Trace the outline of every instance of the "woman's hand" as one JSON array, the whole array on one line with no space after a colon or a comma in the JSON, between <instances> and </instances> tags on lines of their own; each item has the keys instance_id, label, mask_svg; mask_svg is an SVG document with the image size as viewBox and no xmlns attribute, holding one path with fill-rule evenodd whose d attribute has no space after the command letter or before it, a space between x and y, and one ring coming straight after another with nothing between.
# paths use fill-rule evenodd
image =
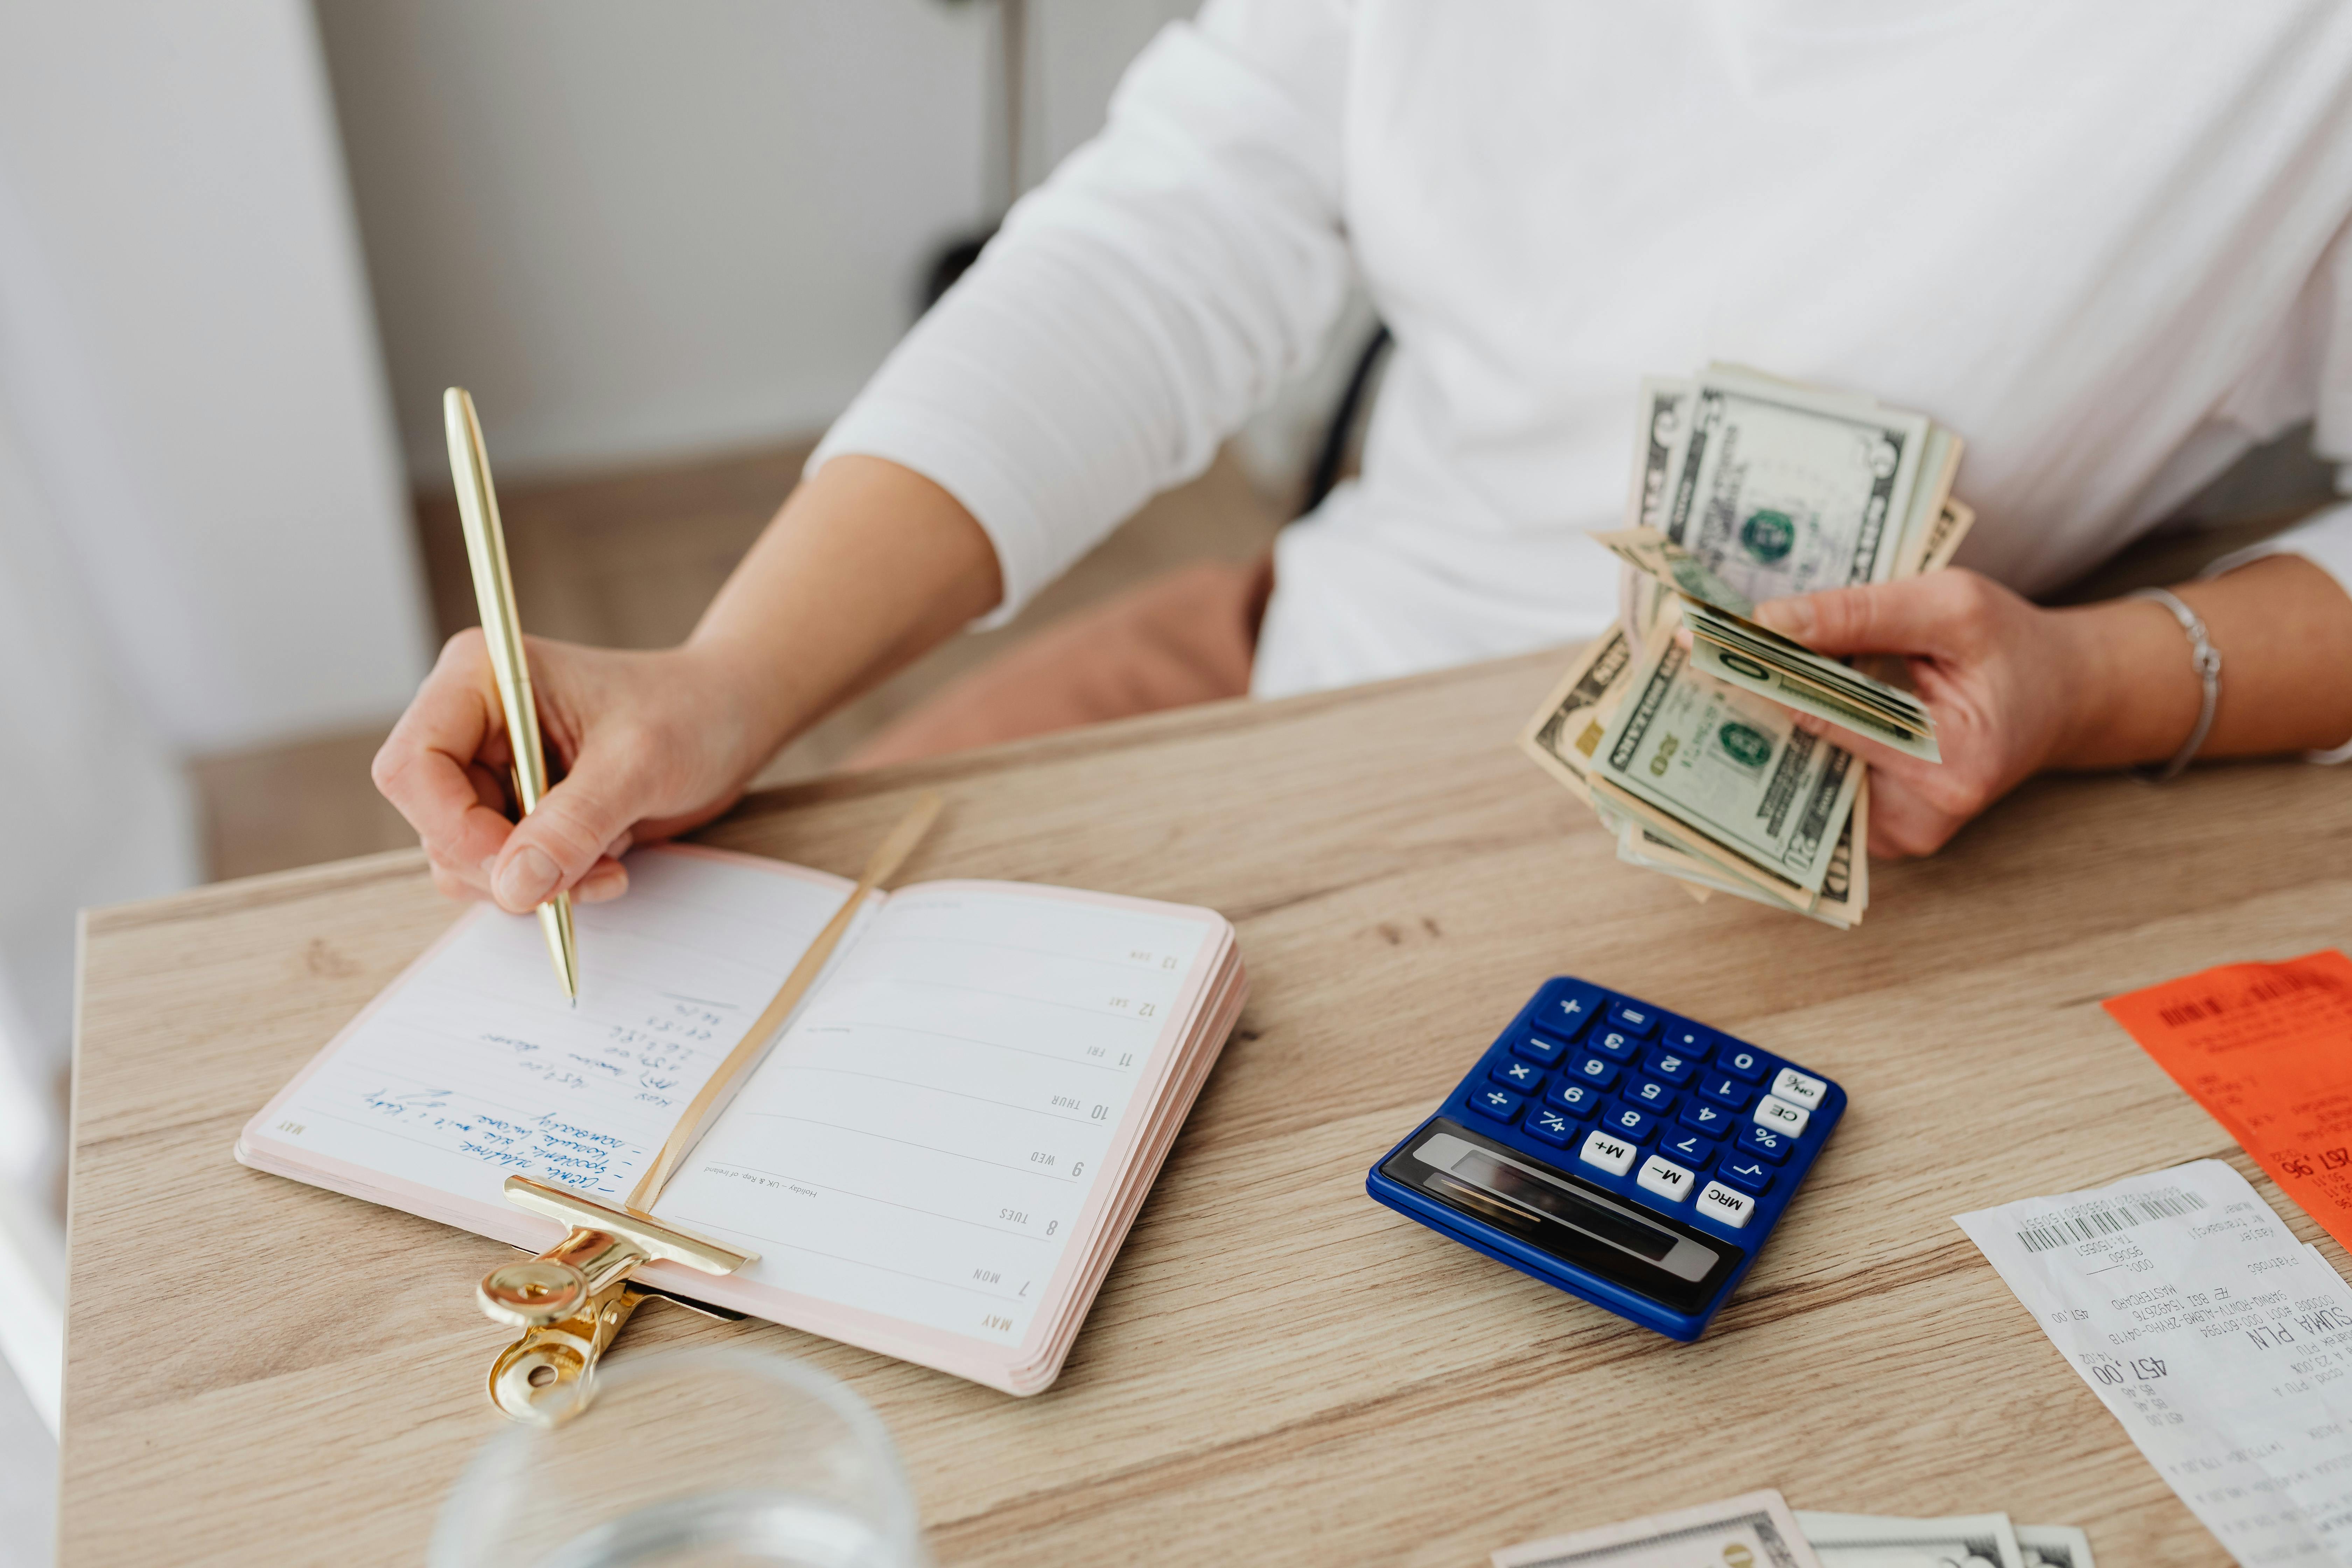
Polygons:
<instances>
[{"instance_id":1,"label":"woman's hand","mask_svg":"<svg viewBox=\"0 0 2352 1568\"><path fill-rule=\"evenodd\" d=\"M511 746L482 633L470 629L453 637L372 765L374 784L418 831L440 890L456 898L491 898L508 911L526 912L562 889L592 903L624 892L628 878L618 858L633 845L665 838L708 821L730 806L772 749L719 655L690 647L660 652L612 651L533 638L525 639L551 773L562 776L521 824L509 821Z\"/></svg>"},{"instance_id":2,"label":"woman's hand","mask_svg":"<svg viewBox=\"0 0 2352 1568\"><path fill-rule=\"evenodd\" d=\"M2078 613L2044 610L1986 578L1965 570L1947 570L1894 583L1842 588L1766 602L1755 613L1757 622L1828 655L1898 655L1906 658L1914 687L1933 714L1941 763L1926 762L1805 714L1794 715L1801 728L1827 737L1869 763L1873 773L1869 851L1880 857L1928 855L1942 847L1963 825L2029 776L2063 756L2075 727L2078 701L2090 686Z\"/></svg>"}]
</instances>

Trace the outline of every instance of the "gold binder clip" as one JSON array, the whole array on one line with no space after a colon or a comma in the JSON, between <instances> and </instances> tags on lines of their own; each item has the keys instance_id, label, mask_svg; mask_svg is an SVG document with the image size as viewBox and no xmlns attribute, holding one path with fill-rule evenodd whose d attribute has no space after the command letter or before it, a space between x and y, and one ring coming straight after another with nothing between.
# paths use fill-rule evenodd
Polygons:
<instances>
[{"instance_id":1,"label":"gold binder clip","mask_svg":"<svg viewBox=\"0 0 2352 1568\"><path fill-rule=\"evenodd\" d=\"M635 1268L653 1259L673 1261L711 1275L728 1275L755 1260L755 1255L740 1253L636 1214L526 1177L509 1174L502 1186L506 1198L519 1207L562 1221L571 1227L563 1239L535 1258L501 1265L482 1278L477 1301L491 1320L526 1329L497 1359L488 1376L490 1400L510 1418L546 1427L559 1424L585 1406L598 1362L649 1289L632 1279Z\"/></svg>"}]
</instances>

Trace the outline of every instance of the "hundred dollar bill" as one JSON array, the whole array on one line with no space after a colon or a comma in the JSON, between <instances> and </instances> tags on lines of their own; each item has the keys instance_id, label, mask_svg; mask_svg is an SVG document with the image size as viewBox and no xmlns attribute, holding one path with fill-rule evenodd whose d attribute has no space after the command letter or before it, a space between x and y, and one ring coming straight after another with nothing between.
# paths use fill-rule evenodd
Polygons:
<instances>
[{"instance_id":1,"label":"hundred dollar bill","mask_svg":"<svg viewBox=\"0 0 2352 1568\"><path fill-rule=\"evenodd\" d=\"M1797 729L1788 709L1692 669L1688 653L1662 626L1642 655L1594 752L1588 787L1714 858L1728 860L1741 875L1801 909L1814 904L1864 771L1850 752Z\"/></svg>"},{"instance_id":2,"label":"hundred dollar bill","mask_svg":"<svg viewBox=\"0 0 2352 1568\"><path fill-rule=\"evenodd\" d=\"M1762 1490L1718 1502L1542 1540L1496 1551L1489 1557L1493 1568L1821 1568L1821 1562L1805 1540L1783 1498L1777 1490Z\"/></svg>"},{"instance_id":3,"label":"hundred dollar bill","mask_svg":"<svg viewBox=\"0 0 2352 1568\"><path fill-rule=\"evenodd\" d=\"M1696 378L1688 426L1671 456L1660 531L1750 601L1892 577L1925 459L1930 423L1924 416L1729 372L1711 370Z\"/></svg>"},{"instance_id":4,"label":"hundred dollar bill","mask_svg":"<svg viewBox=\"0 0 2352 1568\"><path fill-rule=\"evenodd\" d=\"M1622 626L1612 626L1587 644L1560 682L1517 738L1522 750L1586 805L1592 804L1586 779L1602 731L1601 714L1630 665L1632 647Z\"/></svg>"},{"instance_id":5,"label":"hundred dollar bill","mask_svg":"<svg viewBox=\"0 0 2352 1568\"><path fill-rule=\"evenodd\" d=\"M1795 1518L1826 1568L2024 1568L2019 1542L2005 1512L1936 1519L1916 1519L1800 1511Z\"/></svg>"}]
</instances>

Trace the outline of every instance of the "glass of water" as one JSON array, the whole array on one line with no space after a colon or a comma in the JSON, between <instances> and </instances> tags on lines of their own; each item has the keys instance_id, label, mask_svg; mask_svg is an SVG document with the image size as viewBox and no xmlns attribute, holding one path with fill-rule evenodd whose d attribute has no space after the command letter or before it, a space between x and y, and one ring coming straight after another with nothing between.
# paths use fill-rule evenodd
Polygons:
<instances>
[{"instance_id":1,"label":"glass of water","mask_svg":"<svg viewBox=\"0 0 2352 1568\"><path fill-rule=\"evenodd\" d=\"M601 1367L594 1399L578 1416L551 1429L517 1426L487 1444L449 1497L432 1540L431 1568L929 1568L913 1496L887 1432L875 1413L836 1379L780 1356L738 1350L705 1349L666 1352Z\"/></svg>"}]
</instances>

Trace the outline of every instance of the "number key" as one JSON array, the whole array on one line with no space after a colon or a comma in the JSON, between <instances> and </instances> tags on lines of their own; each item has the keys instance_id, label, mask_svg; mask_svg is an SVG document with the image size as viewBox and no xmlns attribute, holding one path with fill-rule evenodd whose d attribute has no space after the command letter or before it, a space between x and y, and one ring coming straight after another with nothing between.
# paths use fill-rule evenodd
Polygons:
<instances>
[{"instance_id":1,"label":"number key","mask_svg":"<svg viewBox=\"0 0 2352 1568\"><path fill-rule=\"evenodd\" d=\"M1620 1073L1618 1066L1604 1058L1588 1055L1572 1060L1569 1071L1576 1078L1597 1088L1607 1089L1614 1084Z\"/></svg>"},{"instance_id":2,"label":"number key","mask_svg":"<svg viewBox=\"0 0 2352 1568\"><path fill-rule=\"evenodd\" d=\"M1683 1126L1712 1137L1724 1137L1732 1130L1737 1119L1734 1113L1721 1106L1701 1100L1695 1100L1685 1103L1677 1119Z\"/></svg>"},{"instance_id":3,"label":"number key","mask_svg":"<svg viewBox=\"0 0 2352 1568\"><path fill-rule=\"evenodd\" d=\"M1698 1090L1703 1097L1734 1110L1745 1110L1754 1091L1749 1086L1718 1073L1711 1073L1701 1078Z\"/></svg>"},{"instance_id":4,"label":"number key","mask_svg":"<svg viewBox=\"0 0 2352 1568\"><path fill-rule=\"evenodd\" d=\"M1590 1119L1602 1103L1602 1092L1594 1086L1571 1079L1564 1078L1554 1085L1546 1098L1546 1104L1576 1120Z\"/></svg>"},{"instance_id":5,"label":"number key","mask_svg":"<svg viewBox=\"0 0 2352 1568\"><path fill-rule=\"evenodd\" d=\"M1609 1107L1602 1114L1601 1126L1618 1136L1634 1143L1645 1142L1657 1122L1654 1113L1631 1105L1620 1103Z\"/></svg>"},{"instance_id":6,"label":"number key","mask_svg":"<svg viewBox=\"0 0 2352 1568\"><path fill-rule=\"evenodd\" d=\"M1595 1032L1587 1043L1588 1048L1604 1055L1621 1063L1631 1062L1638 1052L1639 1041L1625 1032L1613 1027Z\"/></svg>"},{"instance_id":7,"label":"number key","mask_svg":"<svg viewBox=\"0 0 2352 1568\"><path fill-rule=\"evenodd\" d=\"M1672 1109L1678 1097L1669 1086L1653 1079L1644 1079L1631 1083L1622 1092L1623 1098L1630 1102L1654 1112L1662 1113Z\"/></svg>"},{"instance_id":8,"label":"number key","mask_svg":"<svg viewBox=\"0 0 2352 1568\"><path fill-rule=\"evenodd\" d=\"M1650 1050L1643 1058L1643 1068L1650 1076L1677 1087L1688 1084L1698 1069L1698 1059L1676 1049L1660 1047Z\"/></svg>"},{"instance_id":9,"label":"number key","mask_svg":"<svg viewBox=\"0 0 2352 1568\"><path fill-rule=\"evenodd\" d=\"M1724 1072L1751 1084L1761 1084L1770 1065L1769 1059L1751 1047L1726 1044L1717 1049L1715 1064Z\"/></svg>"},{"instance_id":10,"label":"number key","mask_svg":"<svg viewBox=\"0 0 2352 1568\"><path fill-rule=\"evenodd\" d=\"M1661 1137L1660 1151L1666 1157L1694 1171L1704 1171L1715 1158L1719 1146L1698 1132L1670 1129Z\"/></svg>"}]
</instances>

